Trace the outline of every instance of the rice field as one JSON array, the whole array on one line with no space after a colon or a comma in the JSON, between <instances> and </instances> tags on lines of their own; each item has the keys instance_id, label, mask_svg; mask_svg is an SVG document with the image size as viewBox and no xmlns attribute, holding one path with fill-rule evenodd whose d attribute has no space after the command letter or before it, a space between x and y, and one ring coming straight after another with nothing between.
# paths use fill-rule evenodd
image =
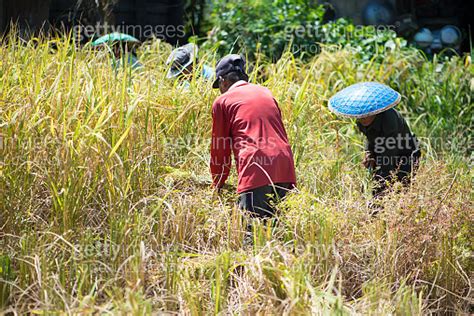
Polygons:
<instances>
[{"instance_id":1,"label":"rice field","mask_svg":"<svg viewBox=\"0 0 474 316\"><path fill-rule=\"evenodd\" d=\"M472 169L474 69L469 57L429 58L416 51L393 50L381 61L362 62L352 51L328 49L305 63L288 53L275 65L259 55L252 64L251 80L269 88L278 100L294 152L299 188L278 206L278 221L273 225L255 221L250 243L246 237L247 218L235 206L235 173L231 176L228 188L219 196L212 190L208 168L212 103L217 94L209 83L196 76L187 90L166 79L166 59L172 47L158 41L147 43L138 51L143 70L112 70L109 53L76 46L70 38L21 40L14 35L0 43L0 312L18 314L142 314L159 313L201 315L216 314L373 315L469 314L473 312L473 173ZM419 173L409 189L397 190L383 199L384 211L376 217L370 216L370 177L361 165L364 141L352 121L333 116L326 107L328 98L351 83L373 79L390 85L404 95L400 109L423 144L423 158ZM212 52L203 52L200 63L214 65L217 58Z\"/></svg>"}]
</instances>

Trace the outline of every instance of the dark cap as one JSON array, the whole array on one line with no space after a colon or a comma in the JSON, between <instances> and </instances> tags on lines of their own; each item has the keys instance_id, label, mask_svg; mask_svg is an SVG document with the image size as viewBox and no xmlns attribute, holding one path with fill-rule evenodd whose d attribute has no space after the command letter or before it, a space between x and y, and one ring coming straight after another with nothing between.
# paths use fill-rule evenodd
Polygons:
<instances>
[{"instance_id":1,"label":"dark cap","mask_svg":"<svg viewBox=\"0 0 474 316\"><path fill-rule=\"evenodd\" d=\"M176 77L182 73L184 69L195 62L198 52L198 48L195 44L191 43L178 48L174 49L168 58L167 63L170 67L169 71L166 78L172 78Z\"/></svg>"},{"instance_id":2,"label":"dark cap","mask_svg":"<svg viewBox=\"0 0 474 316\"><path fill-rule=\"evenodd\" d=\"M239 72L246 75L245 67L246 63L244 58L240 55L235 54L231 54L224 57L217 63L216 70L216 79L213 84L213 88L219 88L219 78L224 76L232 72Z\"/></svg>"}]
</instances>

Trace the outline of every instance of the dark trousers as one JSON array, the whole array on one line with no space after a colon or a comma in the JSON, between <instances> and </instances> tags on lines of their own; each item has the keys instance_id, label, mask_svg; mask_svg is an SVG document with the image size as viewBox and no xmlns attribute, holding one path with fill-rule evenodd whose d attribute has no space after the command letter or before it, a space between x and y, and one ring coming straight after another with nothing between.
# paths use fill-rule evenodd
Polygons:
<instances>
[{"instance_id":1,"label":"dark trousers","mask_svg":"<svg viewBox=\"0 0 474 316\"><path fill-rule=\"evenodd\" d=\"M271 185L261 187L248 191L244 192L239 195L238 202L239 208L251 212L252 216L263 218L267 218L271 217L275 215L275 210L274 205L284 198L289 191L293 188L293 184L283 183Z\"/></svg>"},{"instance_id":2,"label":"dark trousers","mask_svg":"<svg viewBox=\"0 0 474 316\"><path fill-rule=\"evenodd\" d=\"M392 183L396 181L401 182L405 186L409 185L419 166L419 161L421 157L421 153L419 150L412 153L411 157L406 157L406 163L400 164L396 170L386 170L380 169L374 173L373 177L375 184L373 191L374 198L380 198L389 192Z\"/></svg>"}]
</instances>

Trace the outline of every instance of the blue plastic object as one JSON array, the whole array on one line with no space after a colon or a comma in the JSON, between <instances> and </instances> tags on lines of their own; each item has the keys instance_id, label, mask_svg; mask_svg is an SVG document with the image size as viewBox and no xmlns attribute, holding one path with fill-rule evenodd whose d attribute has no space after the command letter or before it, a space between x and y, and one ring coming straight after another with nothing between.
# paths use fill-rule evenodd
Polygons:
<instances>
[{"instance_id":1,"label":"blue plastic object","mask_svg":"<svg viewBox=\"0 0 474 316\"><path fill-rule=\"evenodd\" d=\"M401 100L401 96L398 92L383 84L375 82L364 82L352 85L339 92L329 100L329 109L338 115L354 118L362 118L377 114L387 110L397 105Z\"/></svg>"},{"instance_id":2,"label":"blue plastic object","mask_svg":"<svg viewBox=\"0 0 474 316\"><path fill-rule=\"evenodd\" d=\"M390 4L385 1L376 0L368 3L363 12L363 20L365 24L372 25L387 25L391 23L394 19L394 14L393 10L390 5Z\"/></svg>"}]
</instances>

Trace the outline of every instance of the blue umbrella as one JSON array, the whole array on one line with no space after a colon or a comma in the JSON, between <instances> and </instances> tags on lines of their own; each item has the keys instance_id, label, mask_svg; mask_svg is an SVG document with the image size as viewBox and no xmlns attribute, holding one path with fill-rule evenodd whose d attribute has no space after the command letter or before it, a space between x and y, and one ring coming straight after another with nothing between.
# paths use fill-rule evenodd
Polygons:
<instances>
[{"instance_id":1,"label":"blue umbrella","mask_svg":"<svg viewBox=\"0 0 474 316\"><path fill-rule=\"evenodd\" d=\"M398 92L383 84L375 82L365 82L352 85L339 92L329 100L329 109L336 114L346 117L355 118L363 118L377 114L387 110L397 105L401 100L401 96Z\"/></svg>"},{"instance_id":2,"label":"blue umbrella","mask_svg":"<svg viewBox=\"0 0 474 316\"><path fill-rule=\"evenodd\" d=\"M125 42L136 43L140 43L140 41L136 38L127 34L119 33L111 33L101 37L93 42L91 46L97 46L105 44L112 44L116 42Z\"/></svg>"}]
</instances>

